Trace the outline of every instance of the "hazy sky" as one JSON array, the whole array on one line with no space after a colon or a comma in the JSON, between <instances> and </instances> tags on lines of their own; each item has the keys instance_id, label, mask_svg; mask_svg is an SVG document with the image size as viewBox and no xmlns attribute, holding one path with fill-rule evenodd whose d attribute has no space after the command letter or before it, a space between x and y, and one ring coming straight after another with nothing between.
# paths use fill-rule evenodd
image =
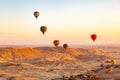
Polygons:
<instances>
[{"instance_id":1,"label":"hazy sky","mask_svg":"<svg viewBox=\"0 0 120 80\"><path fill-rule=\"evenodd\" d=\"M107 44L111 43L120 44L120 0L0 0L0 44L46 44L52 44L53 40L58 39L63 43L76 44L93 44L92 40L91 40L90 36L93 32L99 36L94 44L98 44L100 43ZM43 37L42 33L40 31L40 26L42 26L45 25L48 27L48 30ZM36 20L33 14L34 11L38 11L41 13L40 17Z\"/></svg>"}]
</instances>

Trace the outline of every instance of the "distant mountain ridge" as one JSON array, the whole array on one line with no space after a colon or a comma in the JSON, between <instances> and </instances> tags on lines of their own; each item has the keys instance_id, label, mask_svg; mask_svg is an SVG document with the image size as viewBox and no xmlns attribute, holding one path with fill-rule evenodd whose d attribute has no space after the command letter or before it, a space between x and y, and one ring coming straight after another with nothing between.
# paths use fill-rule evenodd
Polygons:
<instances>
[{"instance_id":1,"label":"distant mountain ridge","mask_svg":"<svg viewBox=\"0 0 120 80\"><path fill-rule=\"evenodd\" d=\"M5 48L0 48L0 62L15 61L28 60L37 59L49 61L58 61L69 60L73 61L80 60L85 60L87 58L93 59L96 58L104 58L102 59L106 58L109 58L113 55L111 55L99 49L84 49L80 48L82 49L78 48L69 48L66 50L65 50L61 47L43 47L27 48L17 48L7 47Z\"/></svg>"}]
</instances>

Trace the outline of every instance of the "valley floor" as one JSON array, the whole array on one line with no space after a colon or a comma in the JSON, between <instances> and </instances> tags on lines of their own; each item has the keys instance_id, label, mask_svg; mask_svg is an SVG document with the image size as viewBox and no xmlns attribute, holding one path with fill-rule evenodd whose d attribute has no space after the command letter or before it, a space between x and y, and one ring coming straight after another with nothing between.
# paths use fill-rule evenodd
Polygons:
<instances>
[{"instance_id":1,"label":"valley floor","mask_svg":"<svg viewBox=\"0 0 120 80\"><path fill-rule=\"evenodd\" d=\"M98 49L87 49L83 48L79 49L70 48L66 51L60 47L61 48L45 47L39 47L35 48L1 48L0 51L0 80L120 80L120 52L119 54L120 49L117 49L116 54L111 52L113 52L113 49L110 53L110 50L104 50L100 48ZM117 64L113 66L112 67L110 63L104 63L108 60L112 60L115 59L117 60ZM92 79L88 79L88 76L90 78Z\"/></svg>"}]
</instances>

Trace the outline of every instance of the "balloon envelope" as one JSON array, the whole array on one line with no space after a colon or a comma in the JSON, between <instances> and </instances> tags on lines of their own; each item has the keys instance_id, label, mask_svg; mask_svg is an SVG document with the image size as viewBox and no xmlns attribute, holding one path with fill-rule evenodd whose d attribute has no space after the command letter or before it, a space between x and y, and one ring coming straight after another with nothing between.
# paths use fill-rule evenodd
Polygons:
<instances>
[{"instance_id":1,"label":"balloon envelope","mask_svg":"<svg viewBox=\"0 0 120 80\"><path fill-rule=\"evenodd\" d=\"M36 19L39 17L40 13L37 11L36 12L35 10L34 15Z\"/></svg>"},{"instance_id":2,"label":"balloon envelope","mask_svg":"<svg viewBox=\"0 0 120 80\"><path fill-rule=\"evenodd\" d=\"M60 43L60 41L58 40L54 40L53 43L57 48Z\"/></svg>"},{"instance_id":3,"label":"balloon envelope","mask_svg":"<svg viewBox=\"0 0 120 80\"><path fill-rule=\"evenodd\" d=\"M91 37L92 40L95 41L97 37L97 35L96 34L92 34Z\"/></svg>"},{"instance_id":4,"label":"balloon envelope","mask_svg":"<svg viewBox=\"0 0 120 80\"><path fill-rule=\"evenodd\" d=\"M68 44L63 44L63 48L66 49L68 48Z\"/></svg>"},{"instance_id":5,"label":"balloon envelope","mask_svg":"<svg viewBox=\"0 0 120 80\"><path fill-rule=\"evenodd\" d=\"M41 25L40 30L43 34L44 35L47 30L47 27L46 26L42 26Z\"/></svg>"},{"instance_id":6,"label":"balloon envelope","mask_svg":"<svg viewBox=\"0 0 120 80\"><path fill-rule=\"evenodd\" d=\"M111 60L111 64L113 65L116 65L116 60Z\"/></svg>"}]
</instances>

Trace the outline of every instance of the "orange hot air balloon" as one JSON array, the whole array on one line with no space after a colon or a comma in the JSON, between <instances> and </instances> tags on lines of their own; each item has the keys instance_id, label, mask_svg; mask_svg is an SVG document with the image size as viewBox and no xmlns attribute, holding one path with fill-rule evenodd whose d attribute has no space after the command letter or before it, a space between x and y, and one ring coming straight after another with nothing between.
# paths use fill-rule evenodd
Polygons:
<instances>
[{"instance_id":1,"label":"orange hot air balloon","mask_svg":"<svg viewBox=\"0 0 120 80\"><path fill-rule=\"evenodd\" d=\"M91 37L93 41L95 41L97 37L97 35L96 34L92 34Z\"/></svg>"},{"instance_id":2,"label":"orange hot air balloon","mask_svg":"<svg viewBox=\"0 0 120 80\"><path fill-rule=\"evenodd\" d=\"M58 40L54 40L53 43L57 48L60 43L60 41Z\"/></svg>"}]
</instances>

